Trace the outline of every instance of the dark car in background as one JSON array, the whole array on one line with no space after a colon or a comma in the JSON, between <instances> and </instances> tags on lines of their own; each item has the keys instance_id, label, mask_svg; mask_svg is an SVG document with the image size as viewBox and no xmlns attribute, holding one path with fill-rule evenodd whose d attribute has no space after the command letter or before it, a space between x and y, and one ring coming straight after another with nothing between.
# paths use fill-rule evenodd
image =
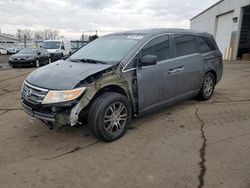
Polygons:
<instances>
[{"instance_id":1,"label":"dark car in background","mask_svg":"<svg viewBox=\"0 0 250 188\"><path fill-rule=\"evenodd\" d=\"M34 66L39 67L39 66L51 63L51 60L49 52L45 49L41 48L36 49L30 48L25 48L21 50L16 54L11 56L10 57L8 61L10 66L14 67L29 66Z\"/></svg>"},{"instance_id":2,"label":"dark car in background","mask_svg":"<svg viewBox=\"0 0 250 188\"><path fill-rule=\"evenodd\" d=\"M131 118L148 113L159 108L170 106L176 103L196 96L201 100L208 100L212 97L216 84L221 80L223 70L222 55L218 48L212 35L189 30L175 29L148 29L110 34L97 39L78 50L67 59L58 61L49 65L32 72L25 80L22 89L21 103L24 110L29 114L41 120L50 126L60 126L66 124L73 126L79 123L87 123L90 129L95 136L105 141L112 141L119 138L125 133L129 126Z\"/></svg>"}]
</instances>

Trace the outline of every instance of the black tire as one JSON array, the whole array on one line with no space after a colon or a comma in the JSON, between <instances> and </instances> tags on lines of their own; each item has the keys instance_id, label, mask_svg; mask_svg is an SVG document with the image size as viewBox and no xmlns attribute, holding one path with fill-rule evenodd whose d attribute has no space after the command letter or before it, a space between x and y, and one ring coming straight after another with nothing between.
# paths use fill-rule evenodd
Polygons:
<instances>
[{"instance_id":1,"label":"black tire","mask_svg":"<svg viewBox=\"0 0 250 188\"><path fill-rule=\"evenodd\" d=\"M213 74L214 73L208 72L204 77L202 86L198 95L198 99L203 101L207 101L208 100L212 97L216 83L215 82L215 78Z\"/></svg>"},{"instance_id":2,"label":"black tire","mask_svg":"<svg viewBox=\"0 0 250 188\"><path fill-rule=\"evenodd\" d=\"M97 98L96 99L92 104L89 111L88 120L88 124L90 129L96 137L102 139L103 141L110 142L115 140L119 138L124 135L130 123L131 119L131 108L129 103L127 99L124 95L118 93L112 92L107 92ZM120 113L118 112L121 108L123 109ZM112 109L116 108L115 112ZM106 129L110 129L111 126L111 130L109 131ZM110 116L108 114L111 112ZM125 116L124 118L125 114L127 114L126 117ZM105 118L109 118L107 119L105 121Z\"/></svg>"}]
</instances>

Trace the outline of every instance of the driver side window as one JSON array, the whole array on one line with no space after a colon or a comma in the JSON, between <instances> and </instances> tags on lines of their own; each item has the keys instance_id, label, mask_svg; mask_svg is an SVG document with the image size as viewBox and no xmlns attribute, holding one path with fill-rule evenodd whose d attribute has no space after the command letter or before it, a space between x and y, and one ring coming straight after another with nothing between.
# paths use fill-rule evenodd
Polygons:
<instances>
[{"instance_id":1,"label":"driver side window","mask_svg":"<svg viewBox=\"0 0 250 188\"><path fill-rule=\"evenodd\" d=\"M144 56L147 55L154 55L158 58L157 59L158 62L166 60L171 58L170 55L170 48L169 35L163 35L152 39L144 46L139 54L137 54L135 58L130 62L126 68L126 70L128 70L137 67L139 59Z\"/></svg>"},{"instance_id":2,"label":"driver side window","mask_svg":"<svg viewBox=\"0 0 250 188\"><path fill-rule=\"evenodd\" d=\"M169 36L167 35L162 35L164 36L159 36L153 39L144 46L141 52L141 57L142 57L146 55L154 55L158 58L157 59L158 62L163 61L169 59L170 59L170 49Z\"/></svg>"}]
</instances>

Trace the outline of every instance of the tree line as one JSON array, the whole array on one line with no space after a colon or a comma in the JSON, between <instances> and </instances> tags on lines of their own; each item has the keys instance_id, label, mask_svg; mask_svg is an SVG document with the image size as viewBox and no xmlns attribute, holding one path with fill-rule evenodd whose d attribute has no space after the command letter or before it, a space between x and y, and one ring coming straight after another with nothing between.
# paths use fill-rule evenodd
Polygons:
<instances>
[{"instance_id":1,"label":"tree line","mask_svg":"<svg viewBox=\"0 0 250 188\"><path fill-rule=\"evenodd\" d=\"M32 31L29 29L26 29L22 30L17 30L16 35L17 39L18 37L19 42L29 41L36 40L48 40L52 39L52 40L60 38L59 37L59 32L57 30L53 30L49 29L41 30ZM98 38L99 36L96 34L92 35L88 35L88 42L90 42ZM83 34L80 40L84 41L82 40L84 40Z\"/></svg>"},{"instance_id":2,"label":"tree line","mask_svg":"<svg viewBox=\"0 0 250 188\"><path fill-rule=\"evenodd\" d=\"M25 30L17 30L16 36L19 40L21 42L25 40L25 37L27 41L36 40L44 40L55 39L59 38L59 32L57 30L53 30L49 29L41 30L32 31L28 29L23 29Z\"/></svg>"}]
</instances>

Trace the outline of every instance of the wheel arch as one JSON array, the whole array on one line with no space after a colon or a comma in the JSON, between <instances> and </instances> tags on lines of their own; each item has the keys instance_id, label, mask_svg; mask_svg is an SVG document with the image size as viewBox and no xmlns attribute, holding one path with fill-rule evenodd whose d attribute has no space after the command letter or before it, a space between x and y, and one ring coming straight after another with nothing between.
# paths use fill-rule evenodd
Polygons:
<instances>
[{"instance_id":1,"label":"wheel arch","mask_svg":"<svg viewBox=\"0 0 250 188\"><path fill-rule=\"evenodd\" d=\"M119 93L123 95L127 98L128 98L129 100L128 95L124 88L118 85L112 84L110 85L108 85L103 87L96 92L93 98L94 99L106 92L114 92Z\"/></svg>"},{"instance_id":2,"label":"wheel arch","mask_svg":"<svg viewBox=\"0 0 250 188\"><path fill-rule=\"evenodd\" d=\"M97 91L93 96L87 105L87 106L82 109L80 113L83 116L88 114L88 110L89 110L91 106L97 98L105 93L109 92L113 92L118 93L126 97L130 104L131 108L132 115L134 113L134 109L132 97L131 99L129 92L123 87L119 85L113 84L111 84L109 85L104 86Z\"/></svg>"}]
</instances>

